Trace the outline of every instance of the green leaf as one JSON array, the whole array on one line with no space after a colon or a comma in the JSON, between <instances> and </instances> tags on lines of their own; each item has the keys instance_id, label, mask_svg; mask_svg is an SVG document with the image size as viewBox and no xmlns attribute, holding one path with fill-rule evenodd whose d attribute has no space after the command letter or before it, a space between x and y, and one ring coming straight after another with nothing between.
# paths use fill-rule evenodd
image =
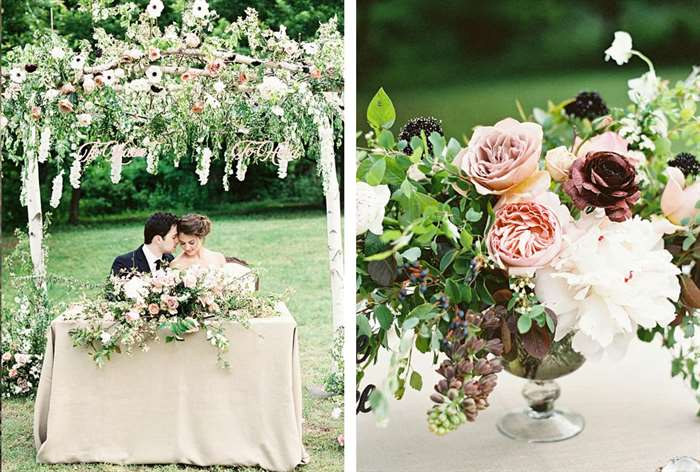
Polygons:
<instances>
[{"instance_id":1,"label":"green leaf","mask_svg":"<svg viewBox=\"0 0 700 472\"><path fill-rule=\"evenodd\" d=\"M357 333L358 336L363 335L370 337L372 333L368 320L366 316L362 314L358 314L356 317Z\"/></svg>"},{"instance_id":2,"label":"green leaf","mask_svg":"<svg viewBox=\"0 0 700 472\"><path fill-rule=\"evenodd\" d=\"M461 294L461 298L464 303L469 303L471 302L473 297L473 293L472 288L465 284L462 284L460 287Z\"/></svg>"},{"instance_id":3,"label":"green leaf","mask_svg":"<svg viewBox=\"0 0 700 472\"><path fill-rule=\"evenodd\" d=\"M416 390L421 390L423 385L423 381L421 375L417 372L414 370L411 374L409 382L410 386Z\"/></svg>"},{"instance_id":4,"label":"green leaf","mask_svg":"<svg viewBox=\"0 0 700 472\"><path fill-rule=\"evenodd\" d=\"M433 317L433 311L435 307L429 303L425 303L416 307L408 314L408 318L414 318L417 320L425 319L429 319Z\"/></svg>"},{"instance_id":5,"label":"green leaf","mask_svg":"<svg viewBox=\"0 0 700 472\"><path fill-rule=\"evenodd\" d=\"M412 262L417 260L421 255L421 249L417 247L411 247L405 251L401 254L403 258L409 262Z\"/></svg>"},{"instance_id":6,"label":"green leaf","mask_svg":"<svg viewBox=\"0 0 700 472\"><path fill-rule=\"evenodd\" d=\"M536 305L534 306L533 306L529 314L530 318L534 318L540 315L545 312L545 307L542 305Z\"/></svg>"},{"instance_id":7,"label":"green leaf","mask_svg":"<svg viewBox=\"0 0 700 472\"><path fill-rule=\"evenodd\" d=\"M511 311L514 307L517 302L518 302L519 298L515 296L513 296L509 301L506 308L507 308L508 311Z\"/></svg>"},{"instance_id":8,"label":"green leaf","mask_svg":"<svg viewBox=\"0 0 700 472\"><path fill-rule=\"evenodd\" d=\"M395 142L393 134L388 129L384 129L379 135L378 140L379 145L386 149L393 149Z\"/></svg>"},{"instance_id":9,"label":"green leaf","mask_svg":"<svg viewBox=\"0 0 700 472\"><path fill-rule=\"evenodd\" d=\"M518 331L523 334L529 331L531 327L532 323L532 319L529 316L525 315L521 315L518 320L517 325Z\"/></svg>"},{"instance_id":10,"label":"green leaf","mask_svg":"<svg viewBox=\"0 0 700 472\"><path fill-rule=\"evenodd\" d=\"M445 285L445 292L449 299L451 303L455 304L460 303L462 299L460 287L454 280L448 279Z\"/></svg>"},{"instance_id":11,"label":"green leaf","mask_svg":"<svg viewBox=\"0 0 700 472\"><path fill-rule=\"evenodd\" d=\"M174 336L166 336L165 341L166 343L170 343L174 341Z\"/></svg>"},{"instance_id":12,"label":"green leaf","mask_svg":"<svg viewBox=\"0 0 700 472\"><path fill-rule=\"evenodd\" d=\"M460 241L462 245L462 247L466 249L470 249L472 245L473 241L473 237L471 233L470 232L466 230L462 230L460 234Z\"/></svg>"},{"instance_id":13,"label":"green leaf","mask_svg":"<svg viewBox=\"0 0 700 472\"><path fill-rule=\"evenodd\" d=\"M696 238L694 234L693 233L689 233L687 237L684 240L682 246L683 251L687 251L694 242L695 242Z\"/></svg>"},{"instance_id":14,"label":"green leaf","mask_svg":"<svg viewBox=\"0 0 700 472\"><path fill-rule=\"evenodd\" d=\"M372 186L378 185L382 182L386 169L386 163L384 159L379 159L373 164L367 173L365 179L367 183Z\"/></svg>"},{"instance_id":15,"label":"green leaf","mask_svg":"<svg viewBox=\"0 0 700 472\"><path fill-rule=\"evenodd\" d=\"M417 326L419 322L418 318L412 317L414 318L407 318L404 322L402 326L402 330L405 331L411 330Z\"/></svg>"},{"instance_id":16,"label":"green leaf","mask_svg":"<svg viewBox=\"0 0 700 472\"><path fill-rule=\"evenodd\" d=\"M424 353L428 352L430 349L430 337L418 336L416 339L416 344L415 342L416 348L420 351L418 352ZM424 325L421 326L421 332L425 326L426 330L428 328Z\"/></svg>"},{"instance_id":17,"label":"green leaf","mask_svg":"<svg viewBox=\"0 0 700 472\"><path fill-rule=\"evenodd\" d=\"M444 272L454 260L458 252L457 249L451 249L442 256L440 263L440 272Z\"/></svg>"},{"instance_id":18,"label":"green leaf","mask_svg":"<svg viewBox=\"0 0 700 472\"><path fill-rule=\"evenodd\" d=\"M548 328L551 333L554 333L555 331L555 324L551 316L547 313L546 316L546 323Z\"/></svg>"},{"instance_id":19,"label":"green leaf","mask_svg":"<svg viewBox=\"0 0 700 472\"><path fill-rule=\"evenodd\" d=\"M697 209L700 209L700 200L698 200L695 205L696 210Z\"/></svg>"},{"instance_id":20,"label":"green leaf","mask_svg":"<svg viewBox=\"0 0 700 472\"><path fill-rule=\"evenodd\" d=\"M430 340L430 347L432 351L437 351L440 347L440 342L443 338L442 334L438 329L434 329Z\"/></svg>"},{"instance_id":21,"label":"green leaf","mask_svg":"<svg viewBox=\"0 0 700 472\"><path fill-rule=\"evenodd\" d=\"M371 101L367 110L367 120L372 127L376 129L388 129L392 127L396 118L396 114L394 106L391 100L382 87L380 88Z\"/></svg>"},{"instance_id":22,"label":"green leaf","mask_svg":"<svg viewBox=\"0 0 700 472\"><path fill-rule=\"evenodd\" d=\"M483 213L470 208L466 213L465 215L465 219L469 222L476 222L481 220Z\"/></svg>"},{"instance_id":23,"label":"green leaf","mask_svg":"<svg viewBox=\"0 0 700 472\"><path fill-rule=\"evenodd\" d=\"M410 183L408 179L407 179L405 180L404 180L400 187L400 191L408 198L410 198L415 194L416 190L414 186Z\"/></svg>"},{"instance_id":24,"label":"green leaf","mask_svg":"<svg viewBox=\"0 0 700 472\"><path fill-rule=\"evenodd\" d=\"M390 310L384 305L379 305L375 307L374 314L382 329L387 330L390 328L393 321L393 316Z\"/></svg>"}]
</instances>

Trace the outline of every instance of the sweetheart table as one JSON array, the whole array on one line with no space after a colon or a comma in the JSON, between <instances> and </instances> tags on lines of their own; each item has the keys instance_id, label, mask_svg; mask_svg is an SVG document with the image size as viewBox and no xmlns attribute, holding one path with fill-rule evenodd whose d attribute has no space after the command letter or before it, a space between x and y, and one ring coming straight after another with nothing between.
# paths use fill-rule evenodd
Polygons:
<instances>
[{"instance_id":1,"label":"sweetheart table","mask_svg":"<svg viewBox=\"0 0 700 472\"><path fill-rule=\"evenodd\" d=\"M249 329L233 322L226 328L231 347L226 355L231 367L226 369L216 366L216 349L207 342L203 332L193 334L183 343L152 342L150 351L115 355L101 368L97 367L86 349L73 347L69 332L76 325L76 321L54 320L49 328L47 347L34 410L34 436L38 463L102 462L120 464L146 464L177 463L201 466L220 465L260 466L268 470L287 471L310 460L302 442L302 403L299 352L295 321L284 305L280 305L280 317L250 320Z\"/></svg>"}]
</instances>

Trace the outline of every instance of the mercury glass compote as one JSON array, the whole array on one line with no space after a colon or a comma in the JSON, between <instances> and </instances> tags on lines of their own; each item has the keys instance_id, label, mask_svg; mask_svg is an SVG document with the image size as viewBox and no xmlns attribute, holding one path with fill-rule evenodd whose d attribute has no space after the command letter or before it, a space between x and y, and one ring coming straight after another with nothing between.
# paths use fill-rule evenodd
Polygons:
<instances>
[{"instance_id":1,"label":"mercury glass compote","mask_svg":"<svg viewBox=\"0 0 700 472\"><path fill-rule=\"evenodd\" d=\"M554 380L578 369L585 361L584 357L571 348L571 334L558 342L553 342L548 353L541 359L528 354L520 342L516 342L512 351L504 357L504 369L514 375L528 379L522 392L528 404L528 408L507 413L498 421L498 428L501 433L513 439L531 442L553 442L568 439L580 433L584 427L584 418L578 414L555 408L554 403L560 394L560 387Z\"/></svg>"}]
</instances>

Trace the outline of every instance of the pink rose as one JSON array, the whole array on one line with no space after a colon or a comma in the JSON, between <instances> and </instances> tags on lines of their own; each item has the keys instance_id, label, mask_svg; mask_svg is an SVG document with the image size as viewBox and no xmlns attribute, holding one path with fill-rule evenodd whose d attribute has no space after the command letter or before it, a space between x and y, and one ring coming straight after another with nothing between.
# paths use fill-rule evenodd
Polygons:
<instances>
[{"instance_id":1,"label":"pink rose","mask_svg":"<svg viewBox=\"0 0 700 472\"><path fill-rule=\"evenodd\" d=\"M138 312L134 311L128 311L125 316L127 320L132 322L137 320L140 319L140 315Z\"/></svg>"},{"instance_id":2,"label":"pink rose","mask_svg":"<svg viewBox=\"0 0 700 472\"><path fill-rule=\"evenodd\" d=\"M17 371L15 369L11 369L8 373L8 376L11 378L13 378L17 376Z\"/></svg>"},{"instance_id":3,"label":"pink rose","mask_svg":"<svg viewBox=\"0 0 700 472\"><path fill-rule=\"evenodd\" d=\"M557 256L561 248L562 242L562 227L554 211L544 205L531 201L523 201L504 205L497 211L495 221L488 234L486 243L490 256L496 260L498 264L512 275L525 275L532 276L536 269L544 266Z\"/></svg>"},{"instance_id":4,"label":"pink rose","mask_svg":"<svg viewBox=\"0 0 700 472\"><path fill-rule=\"evenodd\" d=\"M695 218L700 212L695 206L700 197L700 180L685 188L685 178L683 172L679 169L675 167L668 167L665 172L668 178L668 181L661 198L661 209L668 220L675 224L679 224L685 218Z\"/></svg>"},{"instance_id":5,"label":"pink rose","mask_svg":"<svg viewBox=\"0 0 700 472\"><path fill-rule=\"evenodd\" d=\"M5 362L6 362L12 359L12 357L11 353L7 352L4 352L2 356L2 361Z\"/></svg>"},{"instance_id":6,"label":"pink rose","mask_svg":"<svg viewBox=\"0 0 700 472\"><path fill-rule=\"evenodd\" d=\"M148 306L148 312L152 315L156 315L160 312L160 308L157 304L153 303L150 303Z\"/></svg>"},{"instance_id":7,"label":"pink rose","mask_svg":"<svg viewBox=\"0 0 700 472\"><path fill-rule=\"evenodd\" d=\"M166 310L168 310L171 314L175 314L179 304L176 297L172 296L163 295L161 298L163 304Z\"/></svg>"},{"instance_id":8,"label":"pink rose","mask_svg":"<svg viewBox=\"0 0 700 472\"><path fill-rule=\"evenodd\" d=\"M463 171L469 180L473 183L480 194L502 194L530 177L537 169L542 146L543 131L539 124L527 122L521 123L511 118L507 118L491 126L482 126L476 127L468 146L459 153L453 163Z\"/></svg>"}]
</instances>

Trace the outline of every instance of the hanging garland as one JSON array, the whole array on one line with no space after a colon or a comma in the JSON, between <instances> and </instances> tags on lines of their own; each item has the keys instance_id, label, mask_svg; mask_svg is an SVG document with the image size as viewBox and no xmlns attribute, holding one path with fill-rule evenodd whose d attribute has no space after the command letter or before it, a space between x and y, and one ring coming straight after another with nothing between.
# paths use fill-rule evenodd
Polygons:
<instances>
[{"instance_id":1,"label":"hanging garland","mask_svg":"<svg viewBox=\"0 0 700 472\"><path fill-rule=\"evenodd\" d=\"M207 185L211 161L220 158L226 162L222 186L228 192L232 175L242 181L250 164L268 162L277 166L280 179L286 176L289 163L305 155L318 159L325 192L330 178L327 161L334 158L333 145L342 138L343 39L335 18L321 25L314 40L300 43L288 37L284 27L275 32L262 25L255 10L247 8L246 15L227 27L222 36L211 35L217 15L204 0L189 2L183 11L181 24L159 25L159 18L164 6L160 0L152 0L144 11L131 2L107 7L95 2L90 9L95 27L92 41L81 41L76 51L68 47L66 40L54 32L37 34L36 42L6 52L0 76L2 103L0 118L0 145L6 157L22 166L24 174L28 158L35 152L39 163L48 163L53 184L51 206L58 206L66 174L72 187L79 188L84 167L99 157L110 159L112 183L120 182L122 165L133 158L146 158L148 173L157 174L159 159L169 157L177 167L182 156L191 154L196 161L196 171L200 184ZM98 25L111 18L117 20L126 31L125 40L117 39ZM21 202L27 201L24 187Z\"/></svg>"}]
</instances>

